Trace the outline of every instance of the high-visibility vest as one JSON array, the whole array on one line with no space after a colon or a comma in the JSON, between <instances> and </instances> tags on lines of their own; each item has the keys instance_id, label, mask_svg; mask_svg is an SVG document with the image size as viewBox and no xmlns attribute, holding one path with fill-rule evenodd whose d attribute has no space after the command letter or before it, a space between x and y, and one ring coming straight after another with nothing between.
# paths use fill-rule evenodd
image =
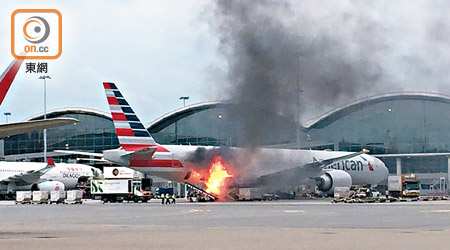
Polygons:
<instances>
[{"instance_id":1,"label":"high-visibility vest","mask_svg":"<svg viewBox=\"0 0 450 250\"><path fill-rule=\"evenodd\" d=\"M167 193L166 192L165 198L168 199L169 198L169 194Z\"/></svg>"}]
</instances>

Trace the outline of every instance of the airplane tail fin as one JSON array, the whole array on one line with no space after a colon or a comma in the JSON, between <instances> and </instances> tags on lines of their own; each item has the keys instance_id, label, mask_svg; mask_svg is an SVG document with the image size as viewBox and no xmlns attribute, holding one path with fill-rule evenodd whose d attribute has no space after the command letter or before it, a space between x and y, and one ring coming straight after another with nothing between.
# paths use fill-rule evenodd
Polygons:
<instances>
[{"instance_id":1,"label":"airplane tail fin","mask_svg":"<svg viewBox=\"0 0 450 250\"><path fill-rule=\"evenodd\" d=\"M13 61L5 71L0 77L0 104L2 103L14 79L24 59L14 59Z\"/></svg>"},{"instance_id":2,"label":"airplane tail fin","mask_svg":"<svg viewBox=\"0 0 450 250\"><path fill-rule=\"evenodd\" d=\"M108 82L104 82L103 84L108 102L116 133L118 137L120 146L127 151L138 151L148 147L158 145L143 125L114 83Z\"/></svg>"},{"instance_id":3,"label":"airplane tail fin","mask_svg":"<svg viewBox=\"0 0 450 250\"><path fill-rule=\"evenodd\" d=\"M55 166L55 164L54 160L50 157L48 158L47 159L47 165L50 166Z\"/></svg>"}]
</instances>

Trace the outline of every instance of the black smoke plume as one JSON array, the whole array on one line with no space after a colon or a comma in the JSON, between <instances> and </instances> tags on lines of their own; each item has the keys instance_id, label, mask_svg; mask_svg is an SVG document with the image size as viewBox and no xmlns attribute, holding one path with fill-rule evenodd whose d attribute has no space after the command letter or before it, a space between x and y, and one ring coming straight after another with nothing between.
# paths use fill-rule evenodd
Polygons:
<instances>
[{"instance_id":1,"label":"black smoke plume","mask_svg":"<svg viewBox=\"0 0 450 250\"><path fill-rule=\"evenodd\" d=\"M366 97L388 92L409 91L443 92L448 94L450 59L450 49L448 45L450 41L449 17L450 3L446 1L326 1L306 0L302 1L272 0L249 1L243 0L215 0L208 10L210 14L208 19L211 29L219 37L218 52L226 61L226 88L220 80L217 87L222 94L225 88L230 100L237 104L234 114L236 119L241 122L244 136L250 147L259 145L267 133L276 133L276 127L271 126L271 122L278 113L295 120L302 114L303 118L311 118L340 105Z\"/></svg>"}]
</instances>

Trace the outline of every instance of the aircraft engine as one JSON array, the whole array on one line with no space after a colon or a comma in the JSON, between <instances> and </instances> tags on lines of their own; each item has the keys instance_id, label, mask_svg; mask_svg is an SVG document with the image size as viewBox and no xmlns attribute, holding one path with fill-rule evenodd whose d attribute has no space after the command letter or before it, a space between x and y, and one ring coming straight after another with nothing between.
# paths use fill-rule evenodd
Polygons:
<instances>
[{"instance_id":1,"label":"aircraft engine","mask_svg":"<svg viewBox=\"0 0 450 250\"><path fill-rule=\"evenodd\" d=\"M33 192L35 190L46 191L50 192L51 191L64 191L65 189L65 184L59 181L46 181L37 184L33 184L32 188Z\"/></svg>"},{"instance_id":2,"label":"aircraft engine","mask_svg":"<svg viewBox=\"0 0 450 250\"><path fill-rule=\"evenodd\" d=\"M332 171L328 171L324 174L316 179L316 184L319 190L326 193L333 192L335 187L346 187L350 188L352 184L352 179L350 175L346 172L341 170L330 170Z\"/></svg>"}]
</instances>

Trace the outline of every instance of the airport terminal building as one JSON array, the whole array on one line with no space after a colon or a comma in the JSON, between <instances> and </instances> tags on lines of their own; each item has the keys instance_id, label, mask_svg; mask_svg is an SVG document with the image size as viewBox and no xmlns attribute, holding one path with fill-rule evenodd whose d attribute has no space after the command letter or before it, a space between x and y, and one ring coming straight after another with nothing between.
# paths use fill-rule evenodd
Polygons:
<instances>
[{"instance_id":1,"label":"airport terminal building","mask_svg":"<svg viewBox=\"0 0 450 250\"><path fill-rule=\"evenodd\" d=\"M450 175L449 166L450 138L450 97L438 94L406 92L372 97L340 107L302 126L299 140L297 140L296 123L280 115L272 123L277 127L281 127L282 133L274 133L260 143L265 147L319 149L350 151L358 151L365 147L385 162L391 174L400 173L419 173L423 188L447 189ZM159 144L179 144L229 146L239 146L243 145L240 124L232 119L233 104L220 102L208 102L187 106L168 113L145 126ZM78 124L48 129L48 152L59 149L84 150L95 152L118 147L118 142L110 115L104 112L83 108L66 108L48 112L46 117L72 117L79 120ZM5 138L0 148L0 153L6 160L22 160L37 161L42 159L43 137L41 132L34 132ZM48 155L67 161L74 160L69 156L59 156L53 152ZM28 120L36 120L44 118L42 113L29 118Z\"/></svg>"}]
</instances>

